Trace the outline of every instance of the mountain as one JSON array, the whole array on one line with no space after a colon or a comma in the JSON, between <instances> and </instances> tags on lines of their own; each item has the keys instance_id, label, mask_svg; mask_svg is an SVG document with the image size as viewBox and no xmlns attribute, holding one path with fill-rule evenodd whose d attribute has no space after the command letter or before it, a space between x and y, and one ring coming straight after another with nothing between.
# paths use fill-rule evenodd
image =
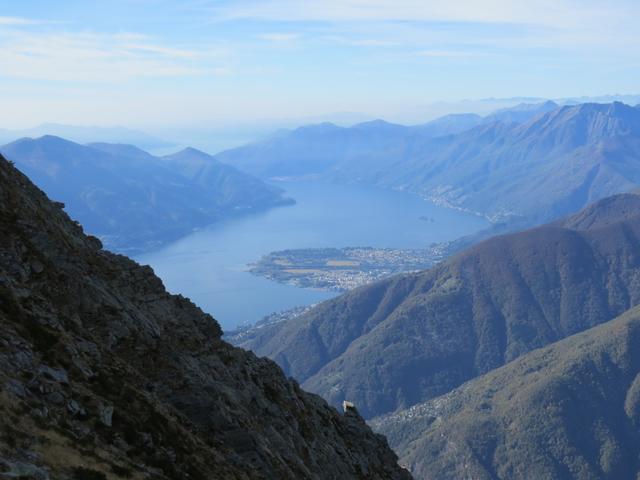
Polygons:
<instances>
[{"instance_id":1,"label":"mountain","mask_svg":"<svg viewBox=\"0 0 640 480\"><path fill-rule=\"evenodd\" d=\"M451 114L440 117L424 124L416 126L413 129L417 135L430 138L457 134L472 128L484 122L484 118L479 115L471 113L465 114Z\"/></svg>"},{"instance_id":2,"label":"mountain","mask_svg":"<svg viewBox=\"0 0 640 480\"><path fill-rule=\"evenodd\" d=\"M0 141L6 143L27 137L32 138L37 138L48 135L66 138L78 143L99 142L118 143L133 144L146 149L163 148L171 147L173 143L162 140L141 131L120 127L75 126L52 123L44 123L40 125L32 128L19 130L0 130Z\"/></svg>"},{"instance_id":3,"label":"mountain","mask_svg":"<svg viewBox=\"0 0 640 480\"><path fill-rule=\"evenodd\" d=\"M256 205L270 205L274 203L274 199L278 199L278 203L293 203L293 201L281 198L283 191L279 188L266 184L255 177L241 172L234 167L222 163L212 156L206 153L193 148L187 148L170 155L161 157L163 161L172 171L177 172L198 186L209 190L217 195L217 203L222 206L227 205L233 205L238 210L245 209L249 210L254 209Z\"/></svg>"},{"instance_id":4,"label":"mountain","mask_svg":"<svg viewBox=\"0 0 640 480\"><path fill-rule=\"evenodd\" d=\"M640 110L620 103L608 104L586 104L559 108L533 118L522 124L507 124L500 122L483 125L450 138L417 140L384 172L373 171L364 180L386 187L407 190L452 206L481 213L493 219L527 217L533 223L541 223L576 211L592 201L629 190L640 183L640 169L636 159L640 154Z\"/></svg>"},{"instance_id":5,"label":"mountain","mask_svg":"<svg viewBox=\"0 0 640 480\"><path fill-rule=\"evenodd\" d=\"M208 176L199 183L177 171L167 162L131 145L97 143L85 146L56 137L47 136L37 139L22 139L1 147L0 151L52 197L65 203L68 212L80 221L88 231L102 239L109 248L122 252L138 252L156 247L221 219L241 213L289 203L283 196L281 191L233 168L216 162L210 166Z\"/></svg>"},{"instance_id":6,"label":"mountain","mask_svg":"<svg viewBox=\"0 0 640 480\"><path fill-rule=\"evenodd\" d=\"M92 142L86 144L86 146L119 157L124 157L139 161L146 161L152 163L156 163L157 159L148 152L139 147L130 144L118 143Z\"/></svg>"},{"instance_id":7,"label":"mountain","mask_svg":"<svg viewBox=\"0 0 640 480\"><path fill-rule=\"evenodd\" d=\"M640 165L636 160L640 155L640 109L620 103L604 104L585 104L559 107L551 102L535 105L525 105L495 113L470 129L452 130L446 134L437 128L432 130L427 126L403 127L378 121L344 128L328 125L308 126L220 154L216 158L259 176L312 176L343 183L360 182L397 190L408 191L444 205L481 214L495 222L519 222L529 226L543 223L577 211L592 201L629 190L640 184ZM473 117L462 122L472 126L478 119Z\"/></svg>"},{"instance_id":8,"label":"mountain","mask_svg":"<svg viewBox=\"0 0 640 480\"><path fill-rule=\"evenodd\" d=\"M364 122L348 127L342 127L328 122L303 126L293 130L281 130L267 138L247 145L219 153L216 157L225 162L238 167L252 174L263 177L284 176L324 176L336 174L345 174L347 170L358 176L372 167L383 169L406 153L406 147L419 139L429 139L460 134L480 125L492 124L496 122L521 123L553 108L556 104L549 101L538 104L521 104L514 107L505 108L485 117L473 113L449 114L423 124L408 126L390 123L380 119Z\"/></svg>"},{"instance_id":9,"label":"mountain","mask_svg":"<svg viewBox=\"0 0 640 480\"><path fill-rule=\"evenodd\" d=\"M502 122L507 123L524 123L539 115L549 112L558 108L558 104L552 101L548 101L540 103L522 103L512 107L500 109L489 115L483 118L484 123Z\"/></svg>"},{"instance_id":10,"label":"mountain","mask_svg":"<svg viewBox=\"0 0 640 480\"><path fill-rule=\"evenodd\" d=\"M640 474L640 309L636 307L615 320L527 354L501 368L488 373L443 396L375 421L375 427L388 435L391 443L400 454L402 463L411 469L416 478L451 480L465 478L499 480L538 479L545 480L603 479L634 480Z\"/></svg>"},{"instance_id":11,"label":"mountain","mask_svg":"<svg viewBox=\"0 0 640 480\"><path fill-rule=\"evenodd\" d=\"M607 103L620 102L632 105L636 105L640 103L640 95L626 94L616 94L612 95L607 95L588 97L589 96L571 97L555 100L561 104L570 104L593 103Z\"/></svg>"},{"instance_id":12,"label":"mountain","mask_svg":"<svg viewBox=\"0 0 640 480\"><path fill-rule=\"evenodd\" d=\"M397 149L397 145L409 134L408 128L378 120L346 128L327 123L306 126L290 131L281 131L263 140L217 154L216 158L224 163L234 166L246 172L263 178L276 177L313 177L326 174L342 162L347 161L354 164L373 163L380 157L382 166L391 150Z\"/></svg>"},{"instance_id":13,"label":"mountain","mask_svg":"<svg viewBox=\"0 0 640 480\"><path fill-rule=\"evenodd\" d=\"M472 114L451 114L421 125L407 126L390 123L380 119L364 122L348 127L342 127L329 123L304 126L293 130L282 130L263 140L217 154L216 158L259 177L313 177L338 175L345 176L347 172L353 173L356 179L373 168L379 170L387 167L391 158L395 159L401 154L406 143L417 137L428 138L457 134L481 123L482 117Z\"/></svg>"},{"instance_id":14,"label":"mountain","mask_svg":"<svg viewBox=\"0 0 640 480\"><path fill-rule=\"evenodd\" d=\"M444 261L430 270L397 276L359 288L321 304L305 314L294 319L256 329L239 345L276 360L288 375L293 375L306 388L321 395L335 406L344 399L355 402L365 419L402 409L446 393L464 382L497 368L536 348L541 347L611 319L640 302L640 195L623 194L599 201L578 214L561 221L520 233L495 237Z\"/></svg>"},{"instance_id":15,"label":"mountain","mask_svg":"<svg viewBox=\"0 0 640 480\"><path fill-rule=\"evenodd\" d=\"M0 157L0 216L3 228L0 244L0 473L3 478L118 479L130 478L167 479L410 479L410 475L399 467L383 436L373 434L354 409L340 415L317 396L303 392L294 381L288 380L274 363L222 342L219 324L182 296L169 295L150 267L141 266L122 256L102 250L99 239L83 235L82 229L14 167Z\"/></svg>"}]
</instances>

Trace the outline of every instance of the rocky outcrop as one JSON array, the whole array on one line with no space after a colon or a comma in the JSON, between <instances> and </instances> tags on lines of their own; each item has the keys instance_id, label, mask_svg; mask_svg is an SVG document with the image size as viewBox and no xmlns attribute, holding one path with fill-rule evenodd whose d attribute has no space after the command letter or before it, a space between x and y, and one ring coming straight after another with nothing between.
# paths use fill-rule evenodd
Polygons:
<instances>
[{"instance_id":1,"label":"rocky outcrop","mask_svg":"<svg viewBox=\"0 0 640 480\"><path fill-rule=\"evenodd\" d=\"M0 421L0 478L110 479L114 478L155 479L351 478L406 479L411 476L398 465L383 436L373 434L358 415L341 415L317 396L303 392L294 381L286 379L276 364L222 342L219 324L185 298L168 294L150 267L142 267L127 258L104 251L97 239L83 235L82 228L5 160L0 158Z\"/></svg>"}]
</instances>

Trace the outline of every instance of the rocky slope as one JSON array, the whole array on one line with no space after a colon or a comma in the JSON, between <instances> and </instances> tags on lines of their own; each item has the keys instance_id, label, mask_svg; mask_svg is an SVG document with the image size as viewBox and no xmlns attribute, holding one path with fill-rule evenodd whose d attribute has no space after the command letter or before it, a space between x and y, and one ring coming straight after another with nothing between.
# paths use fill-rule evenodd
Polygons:
<instances>
[{"instance_id":1,"label":"rocky slope","mask_svg":"<svg viewBox=\"0 0 640 480\"><path fill-rule=\"evenodd\" d=\"M22 139L1 147L0 151L52 198L64 202L69 213L83 224L87 231L101 238L107 247L121 252L136 253L154 248L219 220L245 212L259 210L291 202L283 197L283 192L233 168L210 159L206 177L197 180L186 175L175 165L131 145L97 143L84 146L52 135L36 139Z\"/></svg>"},{"instance_id":2,"label":"rocky slope","mask_svg":"<svg viewBox=\"0 0 640 480\"><path fill-rule=\"evenodd\" d=\"M150 268L141 266L126 258L103 250L97 238L84 236L80 227L4 159L0 158L0 407L0 477L46 479L216 479L331 478L408 479L409 474L397 466L395 456L381 436L373 434L356 413L339 414L318 397L302 391L294 381L287 380L275 364L223 342L218 323L185 298L168 294Z\"/></svg>"},{"instance_id":3,"label":"rocky slope","mask_svg":"<svg viewBox=\"0 0 640 480\"><path fill-rule=\"evenodd\" d=\"M416 478L440 480L470 478L481 480L517 480L521 479L562 480L587 479L636 480L640 474L640 308L636 307L619 318L526 355L507 365L474 380L443 396L374 422L376 427L388 435L391 443L401 455L401 462L410 467Z\"/></svg>"},{"instance_id":4,"label":"rocky slope","mask_svg":"<svg viewBox=\"0 0 640 480\"><path fill-rule=\"evenodd\" d=\"M457 255L427 271L399 276L357 289L320 305L298 318L261 328L243 346L275 360L306 387L337 405L345 397L355 402L365 417L371 417L410 406L445 393L466 381L498 367L528 352L611 319L640 302L640 195L624 194L602 200L566 220L520 233L493 238Z\"/></svg>"}]
</instances>

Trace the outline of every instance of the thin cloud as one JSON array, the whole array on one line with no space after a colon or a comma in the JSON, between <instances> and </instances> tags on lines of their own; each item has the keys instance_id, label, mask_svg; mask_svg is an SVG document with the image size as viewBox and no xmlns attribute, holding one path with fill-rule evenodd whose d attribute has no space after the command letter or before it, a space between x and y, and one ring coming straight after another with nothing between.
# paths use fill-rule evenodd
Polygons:
<instances>
[{"instance_id":1,"label":"thin cloud","mask_svg":"<svg viewBox=\"0 0 640 480\"><path fill-rule=\"evenodd\" d=\"M289 43L297 40L301 38L301 35L296 33L266 33L262 34L256 35L256 38L267 41L277 43Z\"/></svg>"},{"instance_id":2,"label":"thin cloud","mask_svg":"<svg viewBox=\"0 0 640 480\"><path fill-rule=\"evenodd\" d=\"M194 51L172 48L149 44L132 43L122 44L122 48L127 51L131 51L139 53L146 53L168 58L181 59L190 59L197 58L200 54Z\"/></svg>"},{"instance_id":3,"label":"thin cloud","mask_svg":"<svg viewBox=\"0 0 640 480\"><path fill-rule=\"evenodd\" d=\"M613 8L613 4L604 8L601 3L594 1L560 0L486 0L482 2L475 0L460 0L453 2L426 2L422 0L262 0L247 2L235 2L229 5L211 7L214 18L218 20L245 19L256 19L272 21L317 21L340 22L365 21L417 21L450 22L505 23L532 24L559 27L577 26L586 23L593 24L618 20L639 9L632 4L624 2L621 8Z\"/></svg>"},{"instance_id":4,"label":"thin cloud","mask_svg":"<svg viewBox=\"0 0 640 480\"><path fill-rule=\"evenodd\" d=\"M593 0L461 0L454 2L427 2L420 0L254 0L209 6L211 19L219 22L247 20L261 22L267 25L271 23L291 22L306 30L305 39L312 40L314 32L322 31L321 39L338 41L346 45L377 47L405 46L409 48L431 45L430 40L438 42L433 48L442 50L441 44L475 44L491 45L501 49L518 48L544 48L589 49L595 47L619 47L639 45L640 39L635 20L640 16L640 3L635 1L617 0L605 3Z\"/></svg>"},{"instance_id":5,"label":"thin cloud","mask_svg":"<svg viewBox=\"0 0 640 480\"><path fill-rule=\"evenodd\" d=\"M0 26L23 26L40 24L45 22L37 20L19 17L14 17L0 16Z\"/></svg>"},{"instance_id":6,"label":"thin cloud","mask_svg":"<svg viewBox=\"0 0 640 480\"><path fill-rule=\"evenodd\" d=\"M469 57L482 55L486 55L483 53L468 51L442 50L424 50L418 51L415 55L419 57L444 58Z\"/></svg>"},{"instance_id":7,"label":"thin cloud","mask_svg":"<svg viewBox=\"0 0 640 480\"><path fill-rule=\"evenodd\" d=\"M377 39L353 39L344 41L346 43L350 45L368 47L395 47L400 46L403 44L397 41Z\"/></svg>"},{"instance_id":8,"label":"thin cloud","mask_svg":"<svg viewBox=\"0 0 640 480\"><path fill-rule=\"evenodd\" d=\"M230 75L230 70L223 66L207 64L216 57L216 51L198 51L168 47L152 43L146 36L135 34L51 33L15 32L0 38L0 77L56 81L112 83L143 77L171 77L207 75Z\"/></svg>"}]
</instances>

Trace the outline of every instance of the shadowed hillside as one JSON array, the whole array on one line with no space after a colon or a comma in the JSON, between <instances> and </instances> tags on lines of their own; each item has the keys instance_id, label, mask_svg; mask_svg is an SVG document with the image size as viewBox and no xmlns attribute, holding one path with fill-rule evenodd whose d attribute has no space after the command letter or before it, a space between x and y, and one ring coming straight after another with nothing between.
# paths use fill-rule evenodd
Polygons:
<instances>
[{"instance_id":1,"label":"shadowed hillside","mask_svg":"<svg viewBox=\"0 0 640 480\"><path fill-rule=\"evenodd\" d=\"M416 478L441 480L467 478L494 480L540 479L545 480L597 479L636 480L640 472L640 308L635 308L619 318L526 355L511 363L474 380L445 395L398 413L374 421L375 427L388 435L403 464L411 468Z\"/></svg>"}]
</instances>

